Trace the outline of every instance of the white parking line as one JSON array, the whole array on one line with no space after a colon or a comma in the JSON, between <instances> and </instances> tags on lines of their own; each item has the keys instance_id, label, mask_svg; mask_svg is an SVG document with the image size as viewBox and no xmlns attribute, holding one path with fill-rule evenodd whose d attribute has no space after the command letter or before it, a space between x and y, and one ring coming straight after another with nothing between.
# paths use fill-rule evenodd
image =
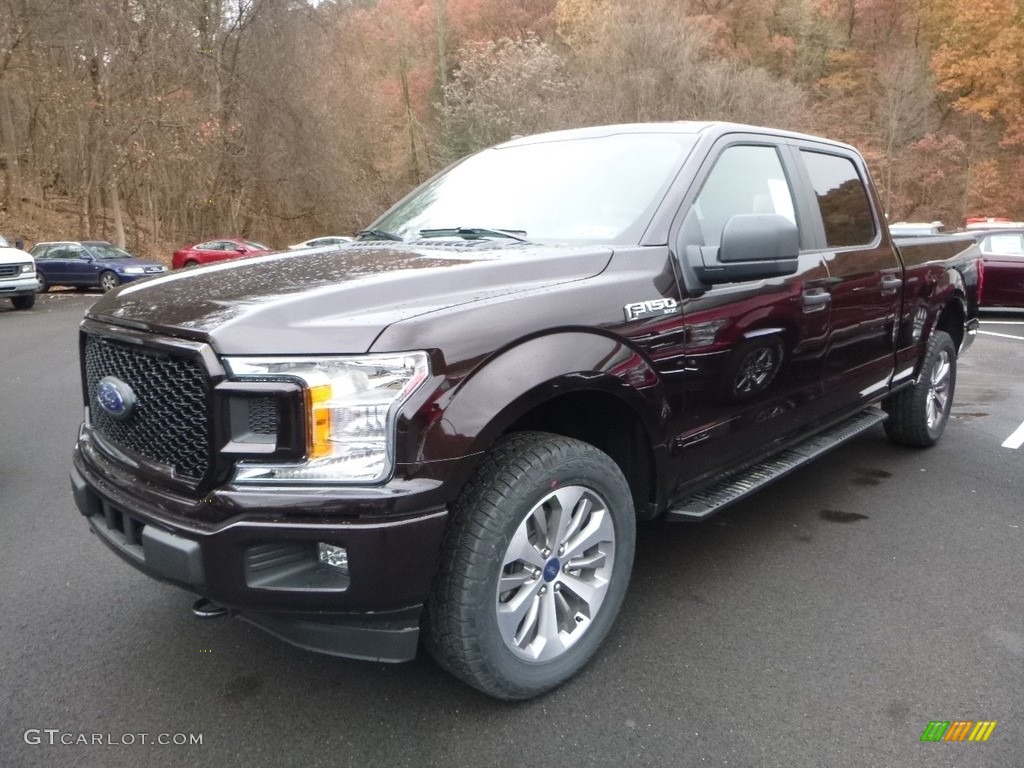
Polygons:
<instances>
[{"instance_id":1,"label":"white parking line","mask_svg":"<svg viewBox=\"0 0 1024 768\"><path fill-rule=\"evenodd\" d=\"M997 337L1004 338L1020 340L1024 340L1024 337L1008 334L996 333L998 332L983 331L979 330L977 333L980 335L984 335Z\"/></svg>"},{"instance_id":2,"label":"white parking line","mask_svg":"<svg viewBox=\"0 0 1024 768\"><path fill-rule=\"evenodd\" d=\"M1017 449L1024 445L1024 422L1002 443L1002 447Z\"/></svg>"}]
</instances>

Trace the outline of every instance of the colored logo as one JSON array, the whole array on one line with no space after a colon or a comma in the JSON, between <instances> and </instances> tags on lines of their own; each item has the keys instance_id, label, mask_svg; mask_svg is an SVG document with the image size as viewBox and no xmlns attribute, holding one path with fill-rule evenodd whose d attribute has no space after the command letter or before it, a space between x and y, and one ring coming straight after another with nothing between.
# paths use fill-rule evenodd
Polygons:
<instances>
[{"instance_id":1,"label":"colored logo","mask_svg":"<svg viewBox=\"0 0 1024 768\"><path fill-rule=\"evenodd\" d=\"M97 385L96 392L96 398L101 410L114 419L121 421L127 420L132 414L136 401L135 396L130 386L116 377L108 376L101 379Z\"/></svg>"},{"instance_id":2,"label":"colored logo","mask_svg":"<svg viewBox=\"0 0 1024 768\"><path fill-rule=\"evenodd\" d=\"M954 741L961 741L983 742L988 740L997 724L997 721L930 721L919 739L923 742Z\"/></svg>"},{"instance_id":3,"label":"colored logo","mask_svg":"<svg viewBox=\"0 0 1024 768\"><path fill-rule=\"evenodd\" d=\"M560 561L556 558L553 558L547 562L543 570L543 577L545 581L549 583L555 579L561 567Z\"/></svg>"}]
</instances>

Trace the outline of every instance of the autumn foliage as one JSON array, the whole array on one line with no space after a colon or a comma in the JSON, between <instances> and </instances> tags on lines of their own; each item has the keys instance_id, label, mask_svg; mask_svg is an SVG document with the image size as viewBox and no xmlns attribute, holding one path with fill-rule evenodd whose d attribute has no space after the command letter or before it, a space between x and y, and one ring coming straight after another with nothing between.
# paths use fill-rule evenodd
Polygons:
<instances>
[{"instance_id":1,"label":"autumn foliage","mask_svg":"<svg viewBox=\"0 0 1024 768\"><path fill-rule=\"evenodd\" d=\"M48 238L105 237L160 256L167 246L221 234L244 235L282 245L320 234L353 232L412 187L464 153L519 134L589 124L651 120L724 119L819 133L857 144L870 160L889 218L961 222L966 215L1024 215L1024 5L1018 0L344 0L36 0L0 4L0 233L32 232L39 210L63 211L76 230L40 233Z\"/></svg>"}]
</instances>

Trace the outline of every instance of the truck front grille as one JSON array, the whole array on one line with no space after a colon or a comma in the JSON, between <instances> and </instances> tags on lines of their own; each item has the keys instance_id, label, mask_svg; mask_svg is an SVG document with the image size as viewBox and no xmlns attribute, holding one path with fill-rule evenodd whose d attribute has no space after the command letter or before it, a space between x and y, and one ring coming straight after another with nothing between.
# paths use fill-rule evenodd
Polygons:
<instances>
[{"instance_id":1,"label":"truck front grille","mask_svg":"<svg viewBox=\"0 0 1024 768\"><path fill-rule=\"evenodd\" d=\"M191 480L200 480L209 468L209 434L206 374L200 360L86 335L84 356L86 382L92 427L105 439L150 461L171 467L180 475ZM100 407L96 394L98 382L107 375L115 377L130 387L136 399L132 414L126 420L117 420Z\"/></svg>"},{"instance_id":2,"label":"truck front grille","mask_svg":"<svg viewBox=\"0 0 1024 768\"><path fill-rule=\"evenodd\" d=\"M13 264L11 265L0 265L0 278L8 278L17 276L21 270L21 264Z\"/></svg>"}]
</instances>

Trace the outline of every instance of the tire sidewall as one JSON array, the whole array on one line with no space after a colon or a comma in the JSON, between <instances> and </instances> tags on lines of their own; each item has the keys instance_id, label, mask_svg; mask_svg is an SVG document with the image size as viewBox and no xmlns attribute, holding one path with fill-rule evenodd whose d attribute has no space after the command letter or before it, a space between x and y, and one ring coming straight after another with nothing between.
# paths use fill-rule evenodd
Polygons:
<instances>
[{"instance_id":1,"label":"tire sidewall","mask_svg":"<svg viewBox=\"0 0 1024 768\"><path fill-rule=\"evenodd\" d=\"M929 348L921 378L921 387L918 393L919 401L917 405L924 430L932 442L937 442L943 433L948 422L955 391L957 367L955 346L948 334L936 331ZM946 401L940 418L932 428L927 425L927 408L930 395L932 374L939 363L942 351L947 351L950 365Z\"/></svg>"},{"instance_id":2,"label":"tire sidewall","mask_svg":"<svg viewBox=\"0 0 1024 768\"><path fill-rule=\"evenodd\" d=\"M635 546L635 517L628 485L609 458L593 449L593 454L568 457L544 467L544 478L515 488L515 499L504 516L500 536L494 545L494 563L486 577L476 584L472 595L481 656L491 675L506 689L521 691L519 698L534 695L554 687L578 672L597 650L611 629L627 591ZM598 494L607 504L615 533L615 550L612 575L604 601L586 632L576 643L559 657L545 662L532 662L519 658L506 645L498 629L496 606L498 580L501 572L501 561L514 534L529 512L557 486L583 485ZM601 456L616 471L610 472L594 454Z\"/></svg>"}]
</instances>

